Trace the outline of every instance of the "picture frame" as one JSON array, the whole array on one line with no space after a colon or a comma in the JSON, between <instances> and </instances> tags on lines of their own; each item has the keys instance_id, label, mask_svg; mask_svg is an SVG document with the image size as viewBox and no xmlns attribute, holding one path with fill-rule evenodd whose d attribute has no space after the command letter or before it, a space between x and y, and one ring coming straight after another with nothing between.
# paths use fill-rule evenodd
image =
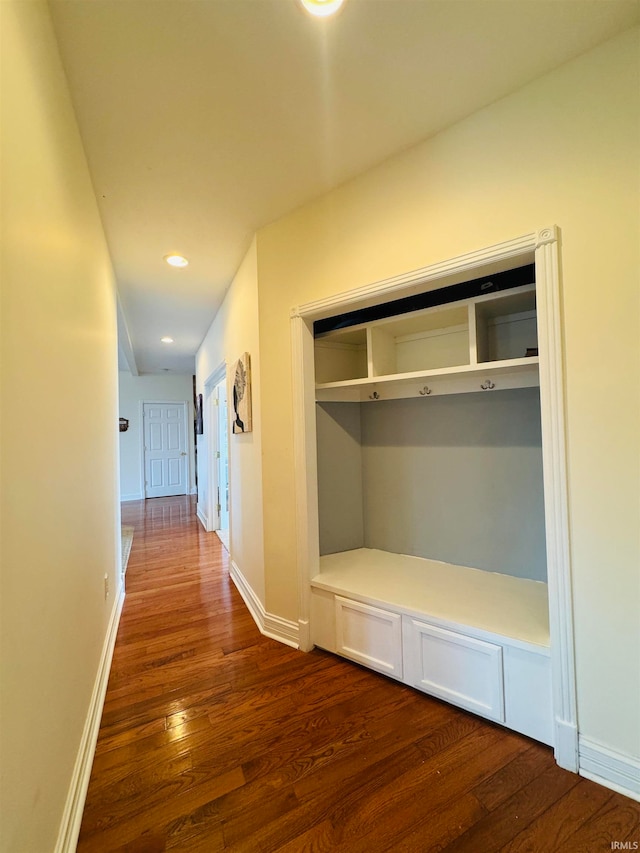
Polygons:
<instances>
[{"instance_id":1,"label":"picture frame","mask_svg":"<svg viewBox=\"0 0 640 853\"><path fill-rule=\"evenodd\" d=\"M204 431L203 418L203 394L197 394L195 400L195 435L203 435Z\"/></svg>"},{"instance_id":2,"label":"picture frame","mask_svg":"<svg viewBox=\"0 0 640 853\"><path fill-rule=\"evenodd\" d=\"M240 434L252 432L251 371L250 357L249 353L244 352L234 364L232 376L232 434Z\"/></svg>"}]
</instances>

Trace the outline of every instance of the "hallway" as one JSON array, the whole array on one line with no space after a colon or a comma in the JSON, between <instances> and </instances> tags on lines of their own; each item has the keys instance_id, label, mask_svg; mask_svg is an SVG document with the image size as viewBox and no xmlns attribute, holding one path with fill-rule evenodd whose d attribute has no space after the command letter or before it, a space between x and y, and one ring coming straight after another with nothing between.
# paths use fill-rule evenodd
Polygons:
<instances>
[{"instance_id":1,"label":"hallway","mask_svg":"<svg viewBox=\"0 0 640 853\"><path fill-rule=\"evenodd\" d=\"M548 748L318 650L305 654L261 636L227 573L228 556L215 535L206 533L196 520L193 499L180 497L123 503L123 523L136 527L126 580L127 589L78 847L79 853L148 853L171 849L205 853L226 850L253 853L319 851L467 851L473 853L534 850L538 853L595 853L611 849L611 842L640 839L640 805L557 767Z\"/></svg>"}]
</instances>

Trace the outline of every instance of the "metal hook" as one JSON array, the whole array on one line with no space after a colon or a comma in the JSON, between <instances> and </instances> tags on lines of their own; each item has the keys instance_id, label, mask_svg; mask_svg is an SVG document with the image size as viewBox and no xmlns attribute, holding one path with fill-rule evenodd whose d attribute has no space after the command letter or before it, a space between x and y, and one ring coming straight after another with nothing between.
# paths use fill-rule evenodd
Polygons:
<instances>
[{"instance_id":1,"label":"metal hook","mask_svg":"<svg viewBox=\"0 0 640 853\"><path fill-rule=\"evenodd\" d=\"M432 391L429 387L425 385L423 389L419 390L419 394L423 396L431 395Z\"/></svg>"},{"instance_id":2,"label":"metal hook","mask_svg":"<svg viewBox=\"0 0 640 853\"><path fill-rule=\"evenodd\" d=\"M485 382L481 383L481 386L480 386L482 390L491 390L495 388L495 383L494 383L489 379L488 378Z\"/></svg>"},{"instance_id":3,"label":"metal hook","mask_svg":"<svg viewBox=\"0 0 640 853\"><path fill-rule=\"evenodd\" d=\"M373 391L373 392L370 396L369 394L369 399L374 400L379 400L380 398L379 394L377 391Z\"/></svg>"}]
</instances>

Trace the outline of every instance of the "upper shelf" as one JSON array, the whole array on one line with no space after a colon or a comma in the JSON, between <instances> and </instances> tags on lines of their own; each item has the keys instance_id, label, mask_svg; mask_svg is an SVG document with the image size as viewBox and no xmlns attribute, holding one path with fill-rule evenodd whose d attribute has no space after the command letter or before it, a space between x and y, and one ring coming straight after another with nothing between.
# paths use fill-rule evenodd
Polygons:
<instances>
[{"instance_id":1,"label":"upper shelf","mask_svg":"<svg viewBox=\"0 0 640 853\"><path fill-rule=\"evenodd\" d=\"M444 394L539 385L534 284L458 302L335 331L317 338L315 344L317 400L359 401L405 397L417 395Z\"/></svg>"},{"instance_id":2,"label":"upper shelf","mask_svg":"<svg viewBox=\"0 0 640 853\"><path fill-rule=\"evenodd\" d=\"M326 402L360 402L406 398L410 397L498 390L539 386L538 357L489 362L481 365L469 365L399 374L326 383L316 385L316 400Z\"/></svg>"}]
</instances>

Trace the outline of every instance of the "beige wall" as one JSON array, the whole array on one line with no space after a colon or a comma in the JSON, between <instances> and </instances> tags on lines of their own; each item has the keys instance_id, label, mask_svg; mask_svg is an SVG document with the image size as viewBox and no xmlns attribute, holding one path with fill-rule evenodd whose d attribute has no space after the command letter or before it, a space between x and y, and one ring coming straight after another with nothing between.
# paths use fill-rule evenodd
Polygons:
<instances>
[{"instance_id":1,"label":"beige wall","mask_svg":"<svg viewBox=\"0 0 640 853\"><path fill-rule=\"evenodd\" d=\"M129 419L129 429L124 433L119 433L120 479L120 492L121 500L143 499L144 495L144 486L142 480L143 456L141 434L141 405L143 401L156 402L168 401L173 402L187 401L188 405L188 424L187 441L189 456L189 479L188 488L191 493L195 490L195 476L193 382L193 375L149 375L135 376L123 371L119 373L119 416Z\"/></svg>"},{"instance_id":2,"label":"beige wall","mask_svg":"<svg viewBox=\"0 0 640 853\"><path fill-rule=\"evenodd\" d=\"M54 848L96 676L117 583L117 404L116 319L112 272L84 156L45 2L2 2L2 20L2 499L2 706L0 767L2 772L0 850L40 853ZM112 592L105 602L103 577L107 573Z\"/></svg>"},{"instance_id":3,"label":"beige wall","mask_svg":"<svg viewBox=\"0 0 640 853\"><path fill-rule=\"evenodd\" d=\"M258 232L264 494L275 497L264 505L267 609L291 620L297 617L294 484L289 313L292 306L357 287L556 224L561 228L571 534L576 626L580 732L618 750L640 757L640 601L638 516L639 357L638 122L638 29L598 48L270 226Z\"/></svg>"},{"instance_id":4,"label":"beige wall","mask_svg":"<svg viewBox=\"0 0 640 853\"><path fill-rule=\"evenodd\" d=\"M254 239L196 356L196 375L197 393L206 394L205 384L210 376L225 362L227 367L229 410L231 411L231 371L235 362L243 352L248 352L251 359L253 432L229 436L230 526L230 555L261 601L265 603L262 499L261 476L262 461L261 392L261 363L258 321L258 290L256 256L256 244ZM207 435L198 438L199 504L204 498L201 487L207 480ZM205 416L205 432L208 425Z\"/></svg>"}]
</instances>

